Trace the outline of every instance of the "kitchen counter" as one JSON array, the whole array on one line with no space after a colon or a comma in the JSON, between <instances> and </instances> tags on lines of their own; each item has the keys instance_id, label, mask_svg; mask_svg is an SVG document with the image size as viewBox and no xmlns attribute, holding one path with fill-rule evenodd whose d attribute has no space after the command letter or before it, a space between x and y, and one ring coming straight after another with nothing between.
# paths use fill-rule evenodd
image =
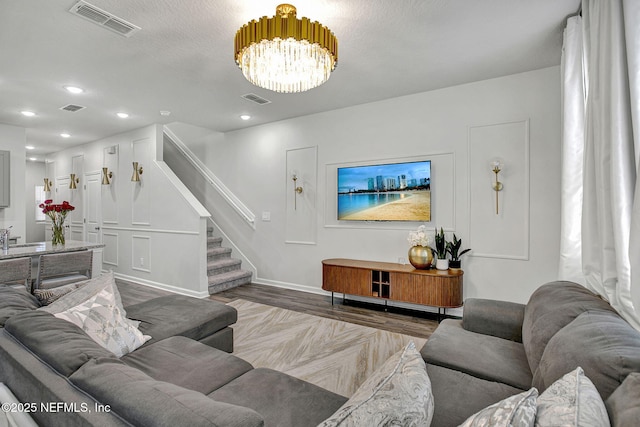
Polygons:
<instances>
[{"instance_id":1,"label":"kitchen counter","mask_svg":"<svg viewBox=\"0 0 640 427\"><path fill-rule=\"evenodd\" d=\"M13 258L28 257L32 257L32 278L37 277L40 255L57 253L72 252L84 250L91 250L94 252L92 266L92 277L95 277L101 273L102 269L102 253L105 245L101 243L94 243L82 241L66 240L65 245L59 245L53 246L51 242L39 242L22 244L10 245L7 251L0 249L0 260Z\"/></svg>"},{"instance_id":2,"label":"kitchen counter","mask_svg":"<svg viewBox=\"0 0 640 427\"><path fill-rule=\"evenodd\" d=\"M66 240L65 245L58 245L54 246L49 242L39 242L13 245L9 245L8 251L0 250L0 260L30 256L30 257L53 253L69 252L102 248L106 245L100 243L100 244L81 241Z\"/></svg>"}]
</instances>

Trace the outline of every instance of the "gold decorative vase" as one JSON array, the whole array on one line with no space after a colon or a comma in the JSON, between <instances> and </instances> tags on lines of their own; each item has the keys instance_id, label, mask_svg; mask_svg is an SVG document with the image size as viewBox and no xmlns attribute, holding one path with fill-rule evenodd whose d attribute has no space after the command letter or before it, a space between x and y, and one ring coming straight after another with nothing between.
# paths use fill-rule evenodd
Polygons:
<instances>
[{"instance_id":1,"label":"gold decorative vase","mask_svg":"<svg viewBox=\"0 0 640 427\"><path fill-rule=\"evenodd\" d=\"M433 255L430 247L422 246L414 246L409 249L408 256L409 262L417 269L427 269L431 267L433 260Z\"/></svg>"}]
</instances>

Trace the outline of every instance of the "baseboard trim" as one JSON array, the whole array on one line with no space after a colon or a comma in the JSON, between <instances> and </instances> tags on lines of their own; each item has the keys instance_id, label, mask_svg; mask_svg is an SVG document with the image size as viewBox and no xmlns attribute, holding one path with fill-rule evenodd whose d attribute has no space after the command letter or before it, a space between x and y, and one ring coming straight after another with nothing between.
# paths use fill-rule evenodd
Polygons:
<instances>
[{"instance_id":1,"label":"baseboard trim","mask_svg":"<svg viewBox=\"0 0 640 427\"><path fill-rule=\"evenodd\" d=\"M114 272L114 278L124 280L131 282L141 285L146 286L157 289L168 291L174 293L197 298L201 299L209 297L209 292L201 292L188 290L165 284L148 280L142 279L138 277L126 275L121 273Z\"/></svg>"}]
</instances>

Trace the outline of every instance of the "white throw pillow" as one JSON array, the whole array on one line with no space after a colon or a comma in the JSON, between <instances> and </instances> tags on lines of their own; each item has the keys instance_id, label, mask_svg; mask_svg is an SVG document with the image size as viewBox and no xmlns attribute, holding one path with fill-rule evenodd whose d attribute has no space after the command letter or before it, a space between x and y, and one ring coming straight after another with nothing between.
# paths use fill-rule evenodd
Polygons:
<instances>
[{"instance_id":1,"label":"white throw pillow","mask_svg":"<svg viewBox=\"0 0 640 427\"><path fill-rule=\"evenodd\" d=\"M592 382L584 373L583 368L579 367L556 381L540 395L537 401L538 409L535 425L537 427L565 426L596 427L610 427L609 418L603 400Z\"/></svg>"},{"instance_id":2,"label":"white throw pillow","mask_svg":"<svg viewBox=\"0 0 640 427\"><path fill-rule=\"evenodd\" d=\"M414 343L410 342L405 348L392 356L362 384L350 399L329 418L317 427L349 426L354 427L392 425L407 427L430 426L433 415L434 406L430 380L427 374L426 366Z\"/></svg>"},{"instance_id":3,"label":"white throw pillow","mask_svg":"<svg viewBox=\"0 0 640 427\"><path fill-rule=\"evenodd\" d=\"M121 310L118 306L115 295L111 287L106 287L76 306L55 314L55 316L75 324L82 329L95 341L103 347L120 357L138 348L152 337L144 335L138 330L136 324L122 315Z\"/></svg>"},{"instance_id":4,"label":"white throw pillow","mask_svg":"<svg viewBox=\"0 0 640 427\"><path fill-rule=\"evenodd\" d=\"M497 427L530 427L534 425L536 414L536 399L538 392L536 388L531 388L530 390L507 398L485 408L468 418L460 427L482 427L486 426Z\"/></svg>"}]
</instances>

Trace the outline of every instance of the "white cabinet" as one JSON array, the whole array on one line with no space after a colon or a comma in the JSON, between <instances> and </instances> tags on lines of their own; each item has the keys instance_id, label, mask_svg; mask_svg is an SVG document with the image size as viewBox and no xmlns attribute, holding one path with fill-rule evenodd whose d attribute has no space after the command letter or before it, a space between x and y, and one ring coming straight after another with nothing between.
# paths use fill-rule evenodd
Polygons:
<instances>
[{"instance_id":1,"label":"white cabinet","mask_svg":"<svg viewBox=\"0 0 640 427\"><path fill-rule=\"evenodd\" d=\"M10 202L10 151L0 151L0 208L8 207Z\"/></svg>"}]
</instances>

